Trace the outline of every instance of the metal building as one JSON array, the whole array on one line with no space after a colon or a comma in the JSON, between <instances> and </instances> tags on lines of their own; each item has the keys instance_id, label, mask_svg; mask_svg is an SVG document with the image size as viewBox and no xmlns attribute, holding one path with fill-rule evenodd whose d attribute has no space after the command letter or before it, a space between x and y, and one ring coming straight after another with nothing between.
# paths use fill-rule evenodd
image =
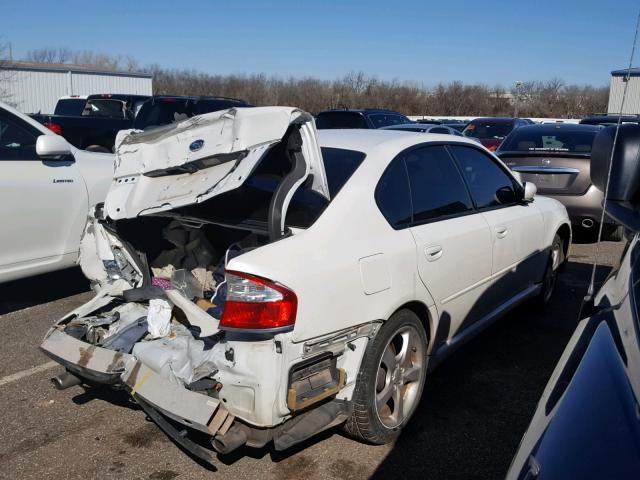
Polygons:
<instances>
[{"instance_id":1,"label":"metal building","mask_svg":"<svg viewBox=\"0 0 640 480\"><path fill-rule=\"evenodd\" d=\"M66 64L45 64L17 61L0 63L0 100L15 106L19 110L26 113L38 113L49 114L53 113L58 98L69 95L85 95L105 93L120 94L131 94L152 95L152 76L146 73L126 72L115 72L87 66Z\"/></svg>"},{"instance_id":2,"label":"metal building","mask_svg":"<svg viewBox=\"0 0 640 480\"><path fill-rule=\"evenodd\" d=\"M621 110L621 106L625 85L627 85L627 91L622 114L640 114L640 68L633 68L629 70L626 69L611 71L611 79L608 108L607 112L611 114L619 114Z\"/></svg>"}]
</instances>

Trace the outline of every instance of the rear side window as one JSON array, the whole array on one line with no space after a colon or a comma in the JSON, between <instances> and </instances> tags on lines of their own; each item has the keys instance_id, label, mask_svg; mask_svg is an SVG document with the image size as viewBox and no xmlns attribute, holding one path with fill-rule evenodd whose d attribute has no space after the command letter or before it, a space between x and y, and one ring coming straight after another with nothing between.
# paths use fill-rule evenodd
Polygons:
<instances>
[{"instance_id":1,"label":"rear side window","mask_svg":"<svg viewBox=\"0 0 640 480\"><path fill-rule=\"evenodd\" d=\"M57 103L54 111L54 115L67 116L81 116L87 100L82 98L72 98L70 99L60 99Z\"/></svg>"},{"instance_id":2,"label":"rear side window","mask_svg":"<svg viewBox=\"0 0 640 480\"><path fill-rule=\"evenodd\" d=\"M408 226L412 220L411 200L406 168L402 158L395 159L383 174L376 188L375 197L378 207L383 215L392 227L396 229L402 228Z\"/></svg>"},{"instance_id":3,"label":"rear side window","mask_svg":"<svg viewBox=\"0 0 640 480\"><path fill-rule=\"evenodd\" d=\"M420 223L440 218L459 214L472 210L473 205L458 169L443 146L431 146L412 150L404 155L410 185L413 208L413 223Z\"/></svg>"},{"instance_id":4,"label":"rear side window","mask_svg":"<svg viewBox=\"0 0 640 480\"><path fill-rule=\"evenodd\" d=\"M512 204L517 201L516 189L518 187L512 178L489 156L474 148L463 146L455 145L450 147L461 168L477 207L486 208Z\"/></svg>"},{"instance_id":5,"label":"rear side window","mask_svg":"<svg viewBox=\"0 0 640 480\"><path fill-rule=\"evenodd\" d=\"M366 121L361 113L341 111L337 111L335 112L324 112L317 115L316 122L316 129L364 129L368 128Z\"/></svg>"}]
</instances>

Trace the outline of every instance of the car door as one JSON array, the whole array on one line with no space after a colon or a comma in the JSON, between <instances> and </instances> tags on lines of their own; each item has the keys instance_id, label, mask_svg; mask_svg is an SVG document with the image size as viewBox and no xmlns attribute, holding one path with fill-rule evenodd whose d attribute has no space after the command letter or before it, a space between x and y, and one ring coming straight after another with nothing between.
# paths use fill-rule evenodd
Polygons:
<instances>
[{"instance_id":1,"label":"car door","mask_svg":"<svg viewBox=\"0 0 640 480\"><path fill-rule=\"evenodd\" d=\"M87 204L87 193L84 183L72 158L46 161L39 159L36 153L36 141L41 132L34 127L7 111L0 109L0 220L3 224L0 233L0 279L5 280L19 277L25 268L58 262L63 254L70 253L71 246L78 248L82 225L78 220L86 218Z\"/></svg>"},{"instance_id":2,"label":"car door","mask_svg":"<svg viewBox=\"0 0 640 480\"><path fill-rule=\"evenodd\" d=\"M548 254L542 246L544 227L542 214L533 203L521 203L518 191L522 188L504 166L495 158L473 146L451 145L450 150L460 166L476 206L490 227L493 247L492 278L492 286L485 299L495 309L541 280Z\"/></svg>"},{"instance_id":3,"label":"car door","mask_svg":"<svg viewBox=\"0 0 640 480\"><path fill-rule=\"evenodd\" d=\"M436 346L451 339L485 313L477 302L482 296L491 275L491 235L485 219L475 212L471 198L458 168L443 145L429 145L410 150L404 153L401 158L405 165L409 181L413 215L410 229L416 243L419 276L435 301L439 316L439 325L435 340Z\"/></svg>"}]
</instances>

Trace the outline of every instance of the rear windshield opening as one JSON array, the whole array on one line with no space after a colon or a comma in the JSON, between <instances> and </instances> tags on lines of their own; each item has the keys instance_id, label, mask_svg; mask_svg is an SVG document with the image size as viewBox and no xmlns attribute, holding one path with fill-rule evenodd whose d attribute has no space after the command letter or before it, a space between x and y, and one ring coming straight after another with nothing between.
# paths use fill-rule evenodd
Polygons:
<instances>
[{"instance_id":1,"label":"rear windshield opening","mask_svg":"<svg viewBox=\"0 0 640 480\"><path fill-rule=\"evenodd\" d=\"M504 152L527 152L531 153L540 152L551 153L555 152L562 153L590 154L596 131L563 131L559 129L525 129L517 129L508 137L499 149Z\"/></svg>"},{"instance_id":2,"label":"rear windshield opening","mask_svg":"<svg viewBox=\"0 0 640 480\"><path fill-rule=\"evenodd\" d=\"M200 218L228 225L251 226L267 225L268 217L268 209L273 195L282 179L292 168L284 152L284 148L281 142L274 147L247 180L238 188L215 197L202 203L181 208L174 212L183 215ZM331 199L335 197L365 158L364 152L333 148L321 148ZM294 193L287 211L286 225L295 228L308 228L318 219L329 203L327 199L310 188L311 178Z\"/></svg>"},{"instance_id":3,"label":"rear windshield opening","mask_svg":"<svg viewBox=\"0 0 640 480\"><path fill-rule=\"evenodd\" d=\"M467 125L462 134L467 137L480 138L486 139L493 138L504 138L512 131L512 122L472 122Z\"/></svg>"}]
</instances>

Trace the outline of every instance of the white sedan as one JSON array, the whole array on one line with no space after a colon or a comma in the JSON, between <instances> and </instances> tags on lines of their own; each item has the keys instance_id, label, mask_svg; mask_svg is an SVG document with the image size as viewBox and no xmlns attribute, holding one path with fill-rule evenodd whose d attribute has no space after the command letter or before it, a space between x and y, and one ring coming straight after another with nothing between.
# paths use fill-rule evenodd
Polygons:
<instances>
[{"instance_id":1,"label":"white sedan","mask_svg":"<svg viewBox=\"0 0 640 480\"><path fill-rule=\"evenodd\" d=\"M90 208L97 203L103 201L113 176L113 155L86 152L69 145L66 140L20 112L0 101L0 223L0 283L75 265L78 259L80 240Z\"/></svg>"},{"instance_id":2,"label":"white sedan","mask_svg":"<svg viewBox=\"0 0 640 480\"><path fill-rule=\"evenodd\" d=\"M181 429L195 429L210 435L215 449L225 454L243 445L261 446L272 440L276 449L285 449L326 428L342 423L353 436L372 443L390 442L407 423L418 405L429 367L513 307L525 301L548 302L572 236L565 208L555 200L535 196L535 185L522 185L502 162L477 143L456 136L372 130L323 131L318 136L311 115L293 108L267 107L216 112L148 132L120 132L114 180L103 209L86 230L81 265L99 289L96 298L57 322L47 335L41 349L72 372L55 379L61 389L86 380L123 386L167 434L197 456L209 458Z\"/></svg>"}]
</instances>

